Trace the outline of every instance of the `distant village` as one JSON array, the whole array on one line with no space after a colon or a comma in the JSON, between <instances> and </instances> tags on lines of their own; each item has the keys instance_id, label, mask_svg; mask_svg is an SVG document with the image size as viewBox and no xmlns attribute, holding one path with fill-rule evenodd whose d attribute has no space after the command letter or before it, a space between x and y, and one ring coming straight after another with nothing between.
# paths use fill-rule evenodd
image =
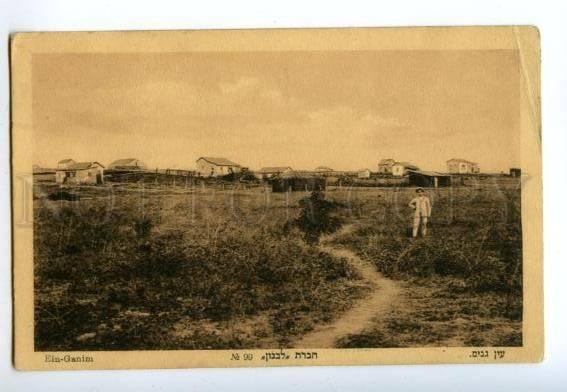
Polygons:
<instances>
[{"instance_id":1,"label":"distant village","mask_svg":"<svg viewBox=\"0 0 567 392\"><path fill-rule=\"evenodd\" d=\"M482 175L479 164L465 159L455 158L446 161L446 173L423 170L414 164L389 158L380 160L375 168L364 168L352 171L339 171L322 165L312 170L301 170L286 166L263 167L257 170L251 170L247 167L226 158L212 157L200 157L196 162L196 170L166 169L151 169L141 160L134 158L118 159L106 167L97 161L77 162L69 158L58 161L56 169L45 169L34 165L34 175L54 176L54 181L59 184L72 184L99 185L107 181L117 181L127 179L129 175L138 174L138 179L143 173L157 175L181 177L186 179L231 180L271 183L273 191L324 189L326 185L381 186L400 186L409 185L434 188L450 186L466 177ZM507 176L518 177L522 174L520 168L511 168Z\"/></svg>"}]
</instances>

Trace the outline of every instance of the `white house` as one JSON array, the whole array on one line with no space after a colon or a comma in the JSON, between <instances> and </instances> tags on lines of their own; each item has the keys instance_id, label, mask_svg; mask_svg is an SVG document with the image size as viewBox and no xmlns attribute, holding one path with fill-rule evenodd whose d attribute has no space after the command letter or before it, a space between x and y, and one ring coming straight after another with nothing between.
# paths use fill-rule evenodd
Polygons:
<instances>
[{"instance_id":1,"label":"white house","mask_svg":"<svg viewBox=\"0 0 567 392\"><path fill-rule=\"evenodd\" d=\"M416 166L410 163L406 162L396 162L392 167L392 174L397 177L401 177L406 175L408 172L408 170L418 170L420 169Z\"/></svg>"},{"instance_id":2,"label":"white house","mask_svg":"<svg viewBox=\"0 0 567 392\"><path fill-rule=\"evenodd\" d=\"M392 174L393 168L396 162L394 159L386 158L388 159L383 159L379 162L378 167L378 173L383 174Z\"/></svg>"},{"instance_id":3,"label":"white house","mask_svg":"<svg viewBox=\"0 0 567 392\"><path fill-rule=\"evenodd\" d=\"M240 172L242 170L242 166L225 158L201 157L196 161L197 167L197 171L201 176L206 177L212 177L223 176L228 174Z\"/></svg>"},{"instance_id":4,"label":"white house","mask_svg":"<svg viewBox=\"0 0 567 392\"><path fill-rule=\"evenodd\" d=\"M64 159L59 161L57 165L57 169L65 169L72 165L73 165L76 163L73 159L67 158L69 159Z\"/></svg>"},{"instance_id":5,"label":"white house","mask_svg":"<svg viewBox=\"0 0 567 392\"><path fill-rule=\"evenodd\" d=\"M103 183L104 166L97 162L76 162L71 164L67 164L65 168L58 167L55 174L56 176L56 182L60 184L89 184L94 185Z\"/></svg>"},{"instance_id":6,"label":"white house","mask_svg":"<svg viewBox=\"0 0 567 392\"><path fill-rule=\"evenodd\" d=\"M363 179L367 179L371 177L371 172L369 169L365 168L366 169L361 169L357 171L357 177Z\"/></svg>"},{"instance_id":7,"label":"white house","mask_svg":"<svg viewBox=\"0 0 567 392\"><path fill-rule=\"evenodd\" d=\"M454 174L475 174L480 173L480 171L478 163L469 161L464 159L453 158L447 161L447 168L449 173Z\"/></svg>"}]
</instances>

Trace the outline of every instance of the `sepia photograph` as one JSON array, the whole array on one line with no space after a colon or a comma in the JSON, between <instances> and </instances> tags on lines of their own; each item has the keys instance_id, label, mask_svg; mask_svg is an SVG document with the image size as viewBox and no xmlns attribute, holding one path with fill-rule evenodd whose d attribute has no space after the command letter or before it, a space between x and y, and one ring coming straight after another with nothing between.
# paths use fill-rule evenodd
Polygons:
<instances>
[{"instance_id":1,"label":"sepia photograph","mask_svg":"<svg viewBox=\"0 0 567 392\"><path fill-rule=\"evenodd\" d=\"M526 89L539 92L539 80L529 78L540 64L530 28L450 28L442 29L394 29L173 33L19 34L12 39L15 110L13 133L14 228L16 236L16 331L36 368L66 363L73 366L109 366L104 353L177 352L181 355L205 355L200 363L178 362L173 366L257 366L357 364L347 356L365 355L364 363L388 363L383 349L395 349L399 363L537 361L541 354L541 188L538 96L526 96ZM160 46L161 40L198 46ZM456 357L442 357L441 352L453 349ZM435 350L420 359L420 350Z\"/></svg>"}]
</instances>

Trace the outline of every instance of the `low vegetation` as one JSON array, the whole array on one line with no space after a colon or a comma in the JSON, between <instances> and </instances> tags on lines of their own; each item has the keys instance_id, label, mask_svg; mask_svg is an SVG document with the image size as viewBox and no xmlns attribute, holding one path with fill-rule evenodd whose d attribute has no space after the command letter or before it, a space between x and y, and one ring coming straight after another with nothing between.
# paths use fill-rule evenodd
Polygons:
<instances>
[{"instance_id":1,"label":"low vegetation","mask_svg":"<svg viewBox=\"0 0 567 392\"><path fill-rule=\"evenodd\" d=\"M366 288L359 276L345 260L333 258L300 240L301 232L293 228L284 220L278 224L266 220L263 225L244 225L226 209L230 204L207 203L210 209L186 210L187 198L183 196L164 206L159 198L148 197L140 202L143 208L132 202L138 198L119 198L111 210L103 199L91 198L88 203L61 206L45 200L38 200L35 214L36 350L62 350L85 349L99 350L184 348L193 349L254 347L286 345L292 337L310 330L318 323L329 321L365 293ZM184 222L185 227L170 228L168 224L174 217Z\"/></svg>"},{"instance_id":2,"label":"low vegetation","mask_svg":"<svg viewBox=\"0 0 567 392\"><path fill-rule=\"evenodd\" d=\"M465 189L459 191L439 191L433 193L434 207L428 238L409 239L405 234L411 219L411 211L405 206L412 194L395 195L396 203L384 197L368 198L366 194L353 200L353 209L360 224L357 229L337 239L337 244L355 250L359 256L372 263L386 276L404 282L406 294L388 315L376 321L374 327L360 334L343 338L338 344L343 347L398 347L432 345L458 345L462 346L495 345L521 345L522 295L522 248L519 189Z\"/></svg>"},{"instance_id":3,"label":"low vegetation","mask_svg":"<svg viewBox=\"0 0 567 392\"><path fill-rule=\"evenodd\" d=\"M285 347L309 331L335 319L368 293L369 286L346 260L321 252L317 246L320 235L333 232L347 222L351 228L335 238L335 246L350 248L386 276L397 281L404 289L388 313L380 316L363 332L342 337L337 343L338 347L515 346L522 345L522 255L520 190L513 184L488 183L430 191L433 210L428 238L409 239L407 233L412 211L406 205L413 196L412 188L328 188L325 194L298 192L287 194L272 193L262 187L214 188L183 183L172 186L129 183L99 187L77 187L64 190L43 183L34 190L35 344L37 350L206 349Z\"/></svg>"}]
</instances>

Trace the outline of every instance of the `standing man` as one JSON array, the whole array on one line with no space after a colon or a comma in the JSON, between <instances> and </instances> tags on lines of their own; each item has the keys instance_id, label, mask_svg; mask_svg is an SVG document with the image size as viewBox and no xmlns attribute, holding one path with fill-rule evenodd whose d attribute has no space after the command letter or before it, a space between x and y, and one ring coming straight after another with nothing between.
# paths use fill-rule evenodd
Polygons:
<instances>
[{"instance_id":1,"label":"standing man","mask_svg":"<svg viewBox=\"0 0 567 392\"><path fill-rule=\"evenodd\" d=\"M414 209L413 228L413 238L417 237L419 228L421 224L421 233L422 237L425 237L427 233L427 225L428 219L431 214L431 206L430 199L426 196L424 191L421 187L416 190L417 196L410 201L409 206Z\"/></svg>"}]
</instances>

